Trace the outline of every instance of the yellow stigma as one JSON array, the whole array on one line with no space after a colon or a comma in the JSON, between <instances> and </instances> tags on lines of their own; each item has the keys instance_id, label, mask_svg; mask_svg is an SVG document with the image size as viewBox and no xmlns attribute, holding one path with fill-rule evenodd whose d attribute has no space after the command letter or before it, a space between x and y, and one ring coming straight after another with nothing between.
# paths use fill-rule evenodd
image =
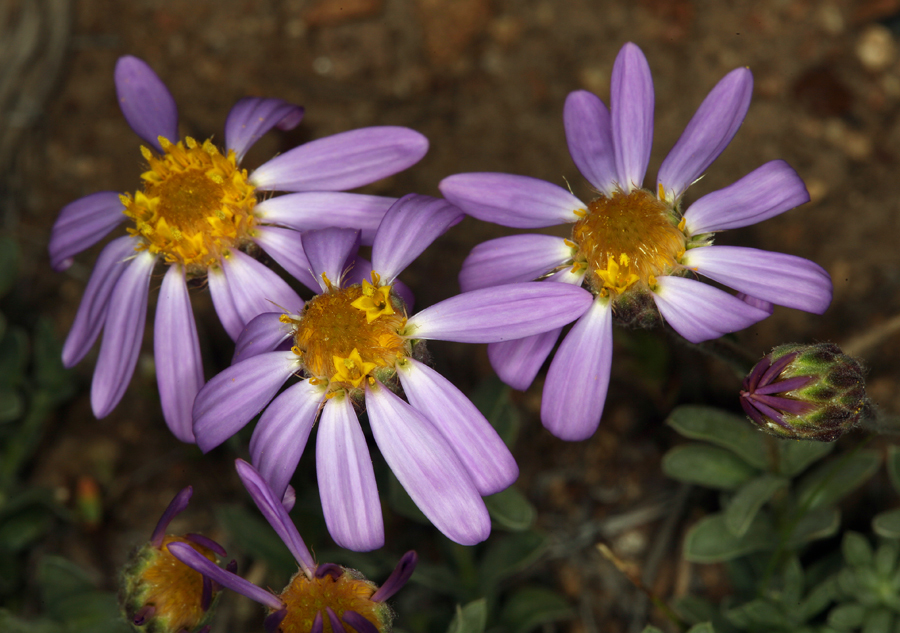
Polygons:
<instances>
[{"instance_id":1,"label":"yellow stigma","mask_svg":"<svg viewBox=\"0 0 900 633\"><path fill-rule=\"evenodd\" d=\"M253 211L257 201L254 186L249 183L246 170L238 169L235 152L230 150L226 157L208 140L199 145L192 137L174 144L162 137L158 137L165 154L158 156L145 147L140 148L150 169L141 175L144 185L143 191L120 196L126 215L134 220L135 226L128 233L144 238L139 248L163 255L167 263L181 263L190 274L200 274L219 261L230 249L239 247L248 241L255 222Z\"/></svg>"},{"instance_id":2,"label":"yellow stigma","mask_svg":"<svg viewBox=\"0 0 900 633\"><path fill-rule=\"evenodd\" d=\"M330 392L359 389L365 379L380 369L394 367L398 361L411 353L410 343L400 334L406 323L406 317L401 301L394 305L390 286L374 286L366 282L341 289L335 288L310 300L299 317L286 315L281 318L294 325L294 345L292 349L301 359L307 376L321 384L328 384ZM378 307L376 303L383 299L386 304Z\"/></svg>"},{"instance_id":3,"label":"yellow stigma","mask_svg":"<svg viewBox=\"0 0 900 633\"><path fill-rule=\"evenodd\" d=\"M633 287L646 288L655 283L655 277L670 274L680 268L679 260L685 251L686 237L677 218L669 206L645 190L635 190L627 194L618 190L610 197L602 196L589 203L587 213L576 222L573 228L571 242L576 245L573 270L582 265L588 269L587 284L599 294L621 295Z\"/></svg>"},{"instance_id":4,"label":"yellow stigma","mask_svg":"<svg viewBox=\"0 0 900 633\"><path fill-rule=\"evenodd\" d=\"M179 542L187 544L213 562L218 562L214 552L203 546L183 538L167 535L164 540L157 554L142 573L140 579L143 589L141 597L142 604L156 607L155 618L165 619L171 631L192 630L203 620L206 614L201 607L202 588L203 584L202 575L175 558L169 551L167 545L172 542Z\"/></svg>"},{"instance_id":5,"label":"yellow stigma","mask_svg":"<svg viewBox=\"0 0 900 633\"><path fill-rule=\"evenodd\" d=\"M330 622L325 613L325 608L330 607L340 619L346 611L354 611L368 620L381 632L389 622L389 611L384 605L372 601L371 597L377 589L376 585L360 577L349 570L344 570L342 575L336 581L330 574L320 578L309 579L304 573L298 572L279 597L285 605L287 612L278 629L278 633L308 633L312 628L316 615L321 612L323 617L323 633L332 633Z\"/></svg>"}]
</instances>

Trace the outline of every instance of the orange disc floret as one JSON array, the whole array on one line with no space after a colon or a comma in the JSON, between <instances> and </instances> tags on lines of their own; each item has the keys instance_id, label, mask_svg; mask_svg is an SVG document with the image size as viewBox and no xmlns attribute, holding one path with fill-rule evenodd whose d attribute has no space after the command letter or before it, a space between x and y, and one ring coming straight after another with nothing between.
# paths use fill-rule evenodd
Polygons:
<instances>
[{"instance_id":1,"label":"orange disc floret","mask_svg":"<svg viewBox=\"0 0 900 633\"><path fill-rule=\"evenodd\" d=\"M278 629L279 633L307 633L311 630L317 615L329 607L341 620L347 611L355 612L370 622L380 631L386 631L391 619L390 609L383 603L371 599L377 588L375 584L365 579L357 572L345 568L337 578L329 573L320 578L315 576L311 579L301 572L297 573L279 597L286 607L286 614ZM333 632L328 618L323 619L323 633L341 633Z\"/></svg>"}]
</instances>

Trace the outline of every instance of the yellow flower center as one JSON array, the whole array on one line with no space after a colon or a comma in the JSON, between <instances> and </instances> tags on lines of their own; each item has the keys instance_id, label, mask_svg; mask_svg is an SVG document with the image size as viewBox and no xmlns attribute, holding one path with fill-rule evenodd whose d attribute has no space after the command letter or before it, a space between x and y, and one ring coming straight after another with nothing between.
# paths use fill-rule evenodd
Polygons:
<instances>
[{"instance_id":1,"label":"yellow flower center","mask_svg":"<svg viewBox=\"0 0 900 633\"><path fill-rule=\"evenodd\" d=\"M305 370L313 380L328 384L330 392L358 389L366 378L381 369L392 369L400 359L411 353L410 343L400 334L406 322L406 315L401 302L392 297L391 286L378 286L378 276L373 273L374 285L366 282L341 289L328 285L328 291L315 297L308 302L299 318L284 315L281 320L294 326L294 351L302 360Z\"/></svg>"},{"instance_id":2,"label":"yellow flower center","mask_svg":"<svg viewBox=\"0 0 900 633\"><path fill-rule=\"evenodd\" d=\"M380 630L384 628L387 611L381 604L374 602L370 599L377 587L369 581L353 576L351 571L345 570L343 574L336 580L330 575L310 580L304 573L298 572L279 597L287 609L287 614L279 626L278 633L309 633L317 614L321 612L324 626L323 633L332 633L330 622L325 612L325 607L330 607L340 619L347 610L356 612L367 619Z\"/></svg>"},{"instance_id":3,"label":"yellow flower center","mask_svg":"<svg viewBox=\"0 0 900 633\"><path fill-rule=\"evenodd\" d=\"M144 592L141 598L142 604L156 607L154 618L165 620L169 625L169 630L176 631L184 629L192 630L205 618L206 614L201 607L202 587L202 575L175 558L169 551L167 545L172 542L179 542L187 544L213 562L218 562L215 553L203 546L183 538L166 535L158 553L144 571L140 578Z\"/></svg>"},{"instance_id":4,"label":"yellow flower center","mask_svg":"<svg viewBox=\"0 0 900 633\"><path fill-rule=\"evenodd\" d=\"M611 197L601 196L588 204L588 209L574 225L570 244L575 252L574 269L587 268L586 280L595 293L615 297L624 293L637 284L640 289L655 286L655 277L670 274L680 268L679 261L685 251L687 239L683 231L683 219L680 223L670 207L645 190L634 190L629 194L617 190Z\"/></svg>"},{"instance_id":5,"label":"yellow flower center","mask_svg":"<svg viewBox=\"0 0 900 633\"><path fill-rule=\"evenodd\" d=\"M250 233L255 223L253 211L257 201L254 186L249 183L247 172L238 168L235 152L230 150L226 157L208 140L199 145L192 137L174 145L163 137L158 137L165 153L159 157L142 145L141 152L149 164L149 170L141 174L145 189L132 195L125 193L120 198L125 208L124 213L136 223L129 233L143 238L139 249L161 254L167 262L182 264L190 275L203 274L233 248L238 248L250 240Z\"/></svg>"}]
</instances>

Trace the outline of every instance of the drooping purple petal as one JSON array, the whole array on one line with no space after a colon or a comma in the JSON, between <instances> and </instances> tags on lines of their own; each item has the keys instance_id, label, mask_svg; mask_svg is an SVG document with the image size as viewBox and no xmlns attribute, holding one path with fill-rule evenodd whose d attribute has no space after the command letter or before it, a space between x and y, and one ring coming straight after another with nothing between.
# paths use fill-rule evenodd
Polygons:
<instances>
[{"instance_id":1,"label":"drooping purple petal","mask_svg":"<svg viewBox=\"0 0 900 633\"><path fill-rule=\"evenodd\" d=\"M173 97L164 84L147 63L133 56L122 56L117 62L114 74L116 89L120 107L127 122L137 135L155 148L158 152L164 153L157 137L162 136L174 144L179 140L177 108Z\"/></svg>"},{"instance_id":2,"label":"drooping purple petal","mask_svg":"<svg viewBox=\"0 0 900 633\"><path fill-rule=\"evenodd\" d=\"M663 185L665 198L672 203L680 198L687 188L704 173L709 166L725 149L741 126L749 107L753 89L753 74L746 68L737 68L726 75L712 90L704 100L678 140L661 165L658 175L658 185Z\"/></svg>"},{"instance_id":3,"label":"drooping purple petal","mask_svg":"<svg viewBox=\"0 0 900 633\"><path fill-rule=\"evenodd\" d=\"M369 450L350 398L346 396L336 396L327 401L323 409L317 433L316 448L316 465L319 490L326 523L330 535L339 546L355 551L370 551L384 546L384 528L379 497Z\"/></svg>"},{"instance_id":4,"label":"drooping purple petal","mask_svg":"<svg viewBox=\"0 0 900 633\"><path fill-rule=\"evenodd\" d=\"M556 436L564 440L577 441L590 437L596 430L601 418L609 383L613 347L611 302L599 298L594 300L591 307L575 324L563 340L549 368L542 396L541 417L543 425Z\"/></svg>"},{"instance_id":5,"label":"drooping purple petal","mask_svg":"<svg viewBox=\"0 0 900 633\"><path fill-rule=\"evenodd\" d=\"M688 250L681 261L684 265L720 283L762 300L816 314L822 314L830 304L832 297L832 282L827 272L812 261L791 255L750 248L731 246L710 246Z\"/></svg>"},{"instance_id":6,"label":"drooping purple petal","mask_svg":"<svg viewBox=\"0 0 900 633\"><path fill-rule=\"evenodd\" d=\"M568 284L527 282L477 290L449 298L414 315L408 320L406 331L411 338L443 340L471 343L489 343L523 338L560 327L576 319L590 307L592 296L588 291Z\"/></svg>"},{"instance_id":7,"label":"drooping purple petal","mask_svg":"<svg viewBox=\"0 0 900 633\"><path fill-rule=\"evenodd\" d=\"M254 467L242 459L236 459L235 463L237 472L249 494L260 511L288 548L298 564L307 577L311 579L316 566L314 560L297 529L295 525L282 505L279 497L274 494L271 488Z\"/></svg>"},{"instance_id":8,"label":"drooping purple petal","mask_svg":"<svg viewBox=\"0 0 900 633\"><path fill-rule=\"evenodd\" d=\"M445 198L469 215L481 220L516 228L539 228L578 221L575 211L586 209L586 205L567 190L548 182L530 177L497 173L465 173L451 176L442 180L438 187Z\"/></svg>"},{"instance_id":9,"label":"drooping purple petal","mask_svg":"<svg viewBox=\"0 0 900 633\"><path fill-rule=\"evenodd\" d=\"M379 633L379 629L367 619L363 616L356 612L351 610L346 610L341 617L344 623L349 625L358 633Z\"/></svg>"},{"instance_id":10,"label":"drooping purple petal","mask_svg":"<svg viewBox=\"0 0 900 633\"><path fill-rule=\"evenodd\" d=\"M473 545L486 539L490 532L490 519L483 501L468 473L459 458L441 434L428 419L378 382L374 388L366 385L366 401L372 433L387 463L411 498L433 524L451 540L464 545Z\"/></svg>"},{"instance_id":11,"label":"drooping purple petal","mask_svg":"<svg viewBox=\"0 0 900 633\"><path fill-rule=\"evenodd\" d=\"M265 163L251 174L250 181L260 190L293 191L339 191L353 189L376 181L399 172L418 162L428 151L428 141L424 136L413 130L402 127L383 126L358 129L337 134L310 142L289 151Z\"/></svg>"},{"instance_id":12,"label":"drooping purple petal","mask_svg":"<svg viewBox=\"0 0 900 633\"><path fill-rule=\"evenodd\" d=\"M341 620L330 606L325 607L326 614L329 619L330 624L332 633L347 633Z\"/></svg>"},{"instance_id":13,"label":"drooping purple petal","mask_svg":"<svg viewBox=\"0 0 900 633\"><path fill-rule=\"evenodd\" d=\"M74 256L98 242L127 217L123 213L124 208L117 192L98 192L76 200L63 207L52 229L48 248L52 267L57 271L62 271L70 267Z\"/></svg>"},{"instance_id":14,"label":"drooping purple petal","mask_svg":"<svg viewBox=\"0 0 900 633\"><path fill-rule=\"evenodd\" d=\"M359 247L359 232L350 229L331 228L303 233L302 238L303 248L310 263L311 269L322 292L328 291L329 287L322 275L326 275L329 283L336 287L340 287L349 261L354 257Z\"/></svg>"},{"instance_id":15,"label":"drooping purple petal","mask_svg":"<svg viewBox=\"0 0 900 633\"><path fill-rule=\"evenodd\" d=\"M204 383L203 369L196 326L182 266L172 264L164 277L158 301L154 329L154 354L159 392L164 417L170 430L181 442L194 443L192 427L192 410L194 398Z\"/></svg>"},{"instance_id":16,"label":"drooping purple petal","mask_svg":"<svg viewBox=\"0 0 900 633\"><path fill-rule=\"evenodd\" d=\"M246 326L257 315L279 309L290 313L299 312L303 305L302 299L273 271L247 254L235 249L231 251L230 256L223 261L222 268L235 309L241 320L242 326Z\"/></svg>"},{"instance_id":17,"label":"drooping purple petal","mask_svg":"<svg viewBox=\"0 0 900 633\"><path fill-rule=\"evenodd\" d=\"M682 277L667 276L657 278L657 287L653 292L655 302L663 317L675 331L693 344L719 337L724 334L739 331L769 316L766 311L754 307L727 293L714 287L695 280Z\"/></svg>"},{"instance_id":18,"label":"drooping purple petal","mask_svg":"<svg viewBox=\"0 0 900 633\"><path fill-rule=\"evenodd\" d=\"M63 348L62 356L63 364L67 367L71 367L78 363L88 352L93 345L105 322L107 314L109 299L120 277L133 262L137 240L129 235L112 241L105 247L99 256L85 290L74 321Z\"/></svg>"},{"instance_id":19,"label":"drooping purple petal","mask_svg":"<svg viewBox=\"0 0 900 633\"><path fill-rule=\"evenodd\" d=\"M378 590L371 596L371 600L377 602L383 602L389 599L399 591L408 581L412 575L418 562L418 556L415 551L409 550L403 555L397 565L388 578Z\"/></svg>"},{"instance_id":20,"label":"drooping purple petal","mask_svg":"<svg viewBox=\"0 0 900 633\"><path fill-rule=\"evenodd\" d=\"M227 551L219 543L203 535L195 533L189 533L184 535L185 539L193 543L195 543L213 551L218 555L223 557L227 555Z\"/></svg>"},{"instance_id":21,"label":"drooping purple petal","mask_svg":"<svg viewBox=\"0 0 900 633\"><path fill-rule=\"evenodd\" d=\"M556 236L537 234L523 234L492 239L477 245L465 259L459 277L460 285L463 292L499 285L535 280L572 259L572 249L566 245L564 239Z\"/></svg>"},{"instance_id":22,"label":"drooping purple petal","mask_svg":"<svg viewBox=\"0 0 900 633\"><path fill-rule=\"evenodd\" d=\"M188 486L184 488L173 498L160 518L151 536L150 543L157 548L161 546L167 530L168 526L175 517L186 509L192 496L192 487Z\"/></svg>"},{"instance_id":23,"label":"drooping purple petal","mask_svg":"<svg viewBox=\"0 0 900 633\"><path fill-rule=\"evenodd\" d=\"M809 201L809 195L803 182L795 171L783 160L775 160L763 165L731 185L701 197L688 208L684 215L687 232L692 235L743 227L763 221Z\"/></svg>"},{"instance_id":24,"label":"drooping purple petal","mask_svg":"<svg viewBox=\"0 0 900 633\"><path fill-rule=\"evenodd\" d=\"M237 161L239 164L250 147L272 128L277 126L280 130L290 130L297 126L303 118L304 108L279 99L248 97L240 100L234 105L228 115L225 125L225 145L226 149L235 151Z\"/></svg>"},{"instance_id":25,"label":"drooping purple petal","mask_svg":"<svg viewBox=\"0 0 900 633\"><path fill-rule=\"evenodd\" d=\"M522 391L526 390L531 384L552 350L562 330L561 326L543 333L520 339L489 344L487 350L491 365L501 380L512 388Z\"/></svg>"},{"instance_id":26,"label":"drooping purple petal","mask_svg":"<svg viewBox=\"0 0 900 633\"><path fill-rule=\"evenodd\" d=\"M287 512L290 512L293 508L296 502L296 490L289 483L281 499L282 506L284 507Z\"/></svg>"},{"instance_id":27,"label":"drooping purple petal","mask_svg":"<svg viewBox=\"0 0 900 633\"><path fill-rule=\"evenodd\" d=\"M372 249L372 266L381 276L384 284L390 283L436 239L451 227L460 222L465 215L461 211L444 200L416 194L409 194L396 202L385 215L376 234Z\"/></svg>"},{"instance_id":28,"label":"drooping purple petal","mask_svg":"<svg viewBox=\"0 0 900 633\"><path fill-rule=\"evenodd\" d=\"M210 380L198 393L193 406L193 431L198 445L205 454L233 435L262 410L272 399L280 388L298 367L297 355L281 351L261 354L229 367Z\"/></svg>"},{"instance_id":29,"label":"drooping purple petal","mask_svg":"<svg viewBox=\"0 0 900 633\"><path fill-rule=\"evenodd\" d=\"M288 612L288 608L285 606L278 610L270 612L264 620L264 629L266 633L278 633L280 627ZM317 612L309 633L323 633L323 621L321 612Z\"/></svg>"},{"instance_id":30,"label":"drooping purple petal","mask_svg":"<svg viewBox=\"0 0 900 633\"><path fill-rule=\"evenodd\" d=\"M214 306L219 319L230 338L237 341L245 325L236 309L224 271L220 268L209 268L207 276L207 283Z\"/></svg>"},{"instance_id":31,"label":"drooping purple petal","mask_svg":"<svg viewBox=\"0 0 900 633\"><path fill-rule=\"evenodd\" d=\"M272 609L280 609L284 606L281 600L273 594L253 584L239 576L223 569L198 552L192 547L186 543L180 542L173 542L168 544L167 548L174 557L189 567L223 586L228 588Z\"/></svg>"},{"instance_id":32,"label":"drooping purple petal","mask_svg":"<svg viewBox=\"0 0 900 633\"><path fill-rule=\"evenodd\" d=\"M598 190L610 197L615 191L615 184L618 180L609 109L596 95L583 90L578 90L569 94L566 100L564 110L564 125L569 152L582 175Z\"/></svg>"},{"instance_id":33,"label":"drooping purple petal","mask_svg":"<svg viewBox=\"0 0 900 633\"><path fill-rule=\"evenodd\" d=\"M137 361L143 336L147 310L149 282L157 256L145 251L136 255L133 261L121 275L110 296L103 336L91 389L91 401L93 412L98 419L106 416L120 401L132 377Z\"/></svg>"},{"instance_id":34,"label":"drooping purple petal","mask_svg":"<svg viewBox=\"0 0 900 633\"><path fill-rule=\"evenodd\" d=\"M626 193L641 187L648 165L653 140L654 88L649 65L640 48L629 42L622 47L614 64L611 80L611 124L618 186Z\"/></svg>"},{"instance_id":35,"label":"drooping purple petal","mask_svg":"<svg viewBox=\"0 0 900 633\"><path fill-rule=\"evenodd\" d=\"M283 313L279 312L262 313L250 321L241 333L236 342L234 355L232 359L232 365L236 364L261 353L275 351L279 345L291 336L292 328L289 324L282 323L280 319Z\"/></svg>"},{"instance_id":36,"label":"drooping purple petal","mask_svg":"<svg viewBox=\"0 0 900 633\"><path fill-rule=\"evenodd\" d=\"M294 229L269 226L257 226L254 241L283 268L291 275L313 291L318 292L320 288L313 274L311 265L303 249L301 233Z\"/></svg>"},{"instance_id":37,"label":"drooping purple petal","mask_svg":"<svg viewBox=\"0 0 900 633\"><path fill-rule=\"evenodd\" d=\"M735 296L746 303L757 308L764 310L770 315L774 312L774 304L770 302L748 295L744 293L738 292Z\"/></svg>"},{"instance_id":38,"label":"drooping purple petal","mask_svg":"<svg viewBox=\"0 0 900 633\"><path fill-rule=\"evenodd\" d=\"M317 230L332 227L353 229L361 231L361 244L371 245L376 231L386 211L398 199L389 197L339 192L323 192L317 191L288 194L274 197L260 202L255 208L255 212L261 220L266 223L279 225L301 231Z\"/></svg>"},{"instance_id":39,"label":"drooping purple petal","mask_svg":"<svg viewBox=\"0 0 900 633\"><path fill-rule=\"evenodd\" d=\"M262 415L253 432L249 448L253 464L268 483L277 497L282 498L295 471L306 444L324 398L323 386L313 385L306 379L287 389L271 402Z\"/></svg>"},{"instance_id":40,"label":"drooping purple petal","mask_svg":"<svg viewBox=\"0 0 900 633\"><path fill-rule=\"evenodd\" d=\"M455 451L481 495L490 495L504 490L516 480L519 471L514 458L496 431L468 398L449 381L434 370L412 359L407 359L399 368L398 374L409 402L418 412L430 420Z\"/></svg>"}]
</instances>

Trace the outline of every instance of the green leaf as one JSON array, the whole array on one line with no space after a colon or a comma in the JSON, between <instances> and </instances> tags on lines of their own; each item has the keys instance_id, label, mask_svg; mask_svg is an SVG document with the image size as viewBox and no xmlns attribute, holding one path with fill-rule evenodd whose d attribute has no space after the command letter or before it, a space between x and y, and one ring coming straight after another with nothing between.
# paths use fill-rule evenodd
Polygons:
<instances>
[{"instance_id":1,"label":"green leaf","mask_svg":"<svg viewBox=\"0 0 900 633\"><path fill-rule=\"evenodd\" d=\"M480 383L476 389L471 395L470 399L496 430L507 446L512 447L518 435L521 422L521 417L519 411L511 400L511 389L495 376L491 376Z\"/></svg>"},{"instance_id":2,"label":"green leaf","mask_svg":"<svg viewBox=\"0 0 900 633\"><path fill-rule=\"evenodd\" d=\"M831 610L827 620L829 625L839 630L845 631L856 630L861 626L865 615L865 608L861 605L857 603L850 603L840 605Z\"/></svg>"},{"instance_id":3,"label":"green leaf","mask_svg":"<svg viewBox=\"0 0 900 633\"><path fill-rule=\"evenodd\" d=\"M0 609L0 631L7 633L63 633L62 628L59 624L48 619L43 618L38 620L24 620L17 617L4 609Z\"/></svg>"},{"instance_id":4,"label":"green leaf","mask_svg":"<svg viewBox=\"0 0 900 633\"><path fill-rule=\"evenodd\" d=\"M35 381L42 390L50 390L54 404L61 402L71 396L75 387L71 372L65 368L62 362L62 344L57 340L52 323L47 319L42 317L36 322L33 340L33 372Z\"/></svg>"},{"instance_id":5,"label":"green leaf","mask_svg":"<svg viewBox=\"0 0 900 633\"><path fill-rule=\"evenodd\" d=\"M485 503L493 521L494 526L513 531L522 531L530 528L534 523L536 516L536 510L527 498L516 488L510 487L502 491L484 498Z\"/></svg>"},{"instance_id":6,"label":"green leaf","mask_svg":"<svg viewBox=\"0 0 900 633\"><path fill-rule=\"evenodd\" d=\"M769 466L765 435L757 430L745 419L712 407L698 406L680 406L673 410L666 422L679 433L690 439L701 440L729 450L757 469L767 470Z\"/></svg>"},{"instance_id":7,"label":"green leaf","mask_svg":"<svg viewBox=\"0 0 900 633\"><path fill-rule=\"evenodd\" d=\"M830 454L835 448L835 442L825 442L772 438L778 448L779 473L787 477L793 477L799 474L815 462Z\"/></svg>"},{"instance_id":8,"label":"green leaf","mask_svg":"<svg viewBox=\"0 0 900 633\"><path fill-rule=\"evenodd\" d=\"M562 596L550 590L540 587L525 587L520 589L509 598L503 608L501 618L513 633L527 633L541 625L565 619L575 618L575 611Z\"/></svg>"},{"instance_id":9,"label":"green leaf","mask_svg":"<svg viewBox=\"0 0 900 633\"><path fill-rule=\"evenodd\" d=\"M24 382L25 367L28 356L28 336L23 328L16 326L10 328L0 342L0 385L16 386Z\"/></svg>"},{"instance_id":10,"label":"green leaf","mask_svg":"<svg viewBox=\"0 0 900 633\"><path fill-rule=\"evenodd\" d=\"M291 577L298 569L297 563L286 546L268 523L242 506L234 505L223 505L216 509L216 515L219 523L229 536L229 540L235 543L240 543L242 551L255 558L263 560L278 573L287 578Z\"/></svg>"},{"instance_id":11,"label":"green leaf","mask_svg":"<svg viewBox=\"0 0 900 633\"><path fill-rule=\"evenodd\" d=\"M887 462L886 464L889 478L893 487L896 492L900 493L900 446L896 445L890 445L888 448Z\"/></svg>"},{"instance_id":12,"label":"green leaf","mask_svg":"<svg viewBox=\"0 0 900 633\"><path fill-rule=\"evenodd\" d=\"M830 537L837 533L840 526L840 512L836 508L828 507L823 507L807 513L803 515L794 527L786 544L793 549L812 541Z\"/></svg>"},{"instance_id":13,"label":"green leaf","mask_svg":"<svg viewBox=\"0 0 900 633\"><path fill-rule=\"evenodd\" d=\"M735 536L727 529L724 514L718 513L703 518L689 530L685 538L684 557L688 562L709 563L726 561L750 553L774 548L777 536L770 518L762 513L758 513L747 532L741 537Z\"/></svg>"},{"instance_id":14,"label":"green leaf","mask_svg":"<svg viewBox=\"0 0 900 633\"><path fill-rule=\"evenodd\" d=\"M416 567L415 572L411 578L411 582L414 582L436 592L455 597L459 595L460 583L458 577L445 566L432 564L420 561Z\"/></svg>"},{"instance_id":15,"label":"green leaf","mask_svg":"<svg viewBox=\"0 0 900 633\"><path fill-rule=\"evenodd\" d=\"M662 467L665 474L674 479L687 483L698 484L709 488L725 490L733 490L741 486L757 475L758 471L729 451L718 447L704 444L690 444L672 448L663 458Z\"/></svg>"},{"instance_id":16,"label":"green leaf","mask_svg":"<svg viewBox=\"0 0 900 633\"><path fill-rule=\"evenodd\" d=\"M798 508L810 510L835 504L866 482L878 469L880 462L880 453L868 450L861 450L844 455L820 465L802 478L797 487Z\"/></svg>"},{"instance_id":17,"label":"green leaf","mask_svg":"<svg viewBox=\"0 0 900 633\"><path fill-rule=\"evenodd\" d=\"M804 587L804 571L798 557L795 555L789 557L785 564L784 571L782 575L782 593L779 602L788 605L793 611L794 605L800 604L802 598Z\"/></svg>"},{"instance_id":18,"label":"green leaf","mask_svg":"<svg viewBox=\"0 0 900 633\"><path fill-rule=\"evenodd\" d=\"M893 630L894 614L888 609L883 607L873 611L869 611L864 618L864 623L862 633L891 633Z\"/></svg>"},{"instance_id":19,"label":"green leaf","mask_svg":"<svg viewBox=\"0 0 900 633\"><path fill-rule=\"evenodd\" d=\"M777 604L765 599L756 599L729 610L725 612L726 619L740 629L751 630L761 629L766 630L793 629L792 624Z\"/></svg>"},{"instance_id":20,"label":"green leaf","mask_svg":"<svg viewBox=\"0 0 900 633\"><path fill-rule=\"evenodd\" d=\"M656 627L649 625L648 625L643 629L642 633L663 633L662 630Z\"/></svg>"},{"instance_id":21,"label":"green leaf","mask_svg":"<svg viewBox=\"0 0 900 633\"><path fill-rule=\"evenodd\" d=\"M18 271L19 249L17 243L13 239L6 236L0 236L0 297L5 296L13 286L17 277Z\"/></svg>"},{"instance_id":22,"label":"green leaf","mask_svg":"<svg viewBox=\"0 0 900 633\"><path fill-rule=\"evenodd\" d=\"M13 387L0 385L0 423L10 422L19 418L23 415L25 407L24 400L18 390Z\"/></svg>"},{"instance_id":23,"label":"green leaf","mask_svg":"<svg viewBox=\"0 0 900 633\"><path fill-rule=\"evenodd\" d=\"M36 506L32 506L10 517L0 525L0 547L12 552L21 551L39 539L51 529L53 522L53 517L46 509Z\"/></svg>"},{"instance_id":24,"label":"green leaf","mask_svg":"<svg viewBox=\"0 0 900 633\"><path fill-rule=\"evenodd\" d=\"M889 578L892 574L896 566L898 554L897 544L893 542L883 542L878 548L875 553L874 561L874 565L876 573L883 578Z\"/></svg>"},{"instance_id":25,"label":"green leaf","mask_svg":"<svg viewBox=\"0 0 900 633\"><path fill-rule=\"evenodd\" d=\"M464 607L457 605L456 609L456 613L448 628L448 633L483 633L485 628L487 616L487 604L486 599L482 598L469 603Z\"/></svg>"},{"instance_id":26,"label":"green leaf","mask_svg":"<svg viewBox=\"0 0 900 633\"><path fill-rule=\"evenodd\" d=\"M872 528L875 533L882 537L895 539L900 538L900 509L896 509L884 512L875 516L872 521Z\"/></svg>"},{"instance_id":27,"label":"green leaf","mask_svg":"<svg viewBox=\"0 0 900 633\"><path fill-rule=\"evenodd\" d=\"M790 481L786 478L768 474L765 474L748 482L735 494L725 511L725 518L726 526L732 534L739 537L746 533L752 521L763 505L767 502L778 492L787 486Z\"/></svg>"},{"instance_id":28,"label":"green leaf","mask_svg":"<svg viewBox=\"0 0 900 633\"><path fill-rule=\"evenodd\" d=\"M676 599L673 605L677 613L681 615L688 623L695 624L711 620L718 614L718 608L711 602L707 599L691 595L687 595Z\"/></svg>"},{"instance_id":29,"label":"green leaf","mask_svg":"<svg viewBox=\"0 0 900 633\"><path fill-rule=\"evenodd\" d=\"M506 535L502 538L496 539L488 548L485 553L480 566L480 579L484 590L482 595L490 595L498 583L505 578L526 568L536 560L546 549L548 541L546 536L536 531L526 531Z\"/></svg>"},{"instance_id":30,"label":"green leaf","mask_svg":"<svg viewBox=\"0 0 900 633\"><path fill-rule=\"evenodd\" d=\"M799 617L800 621L809 621L820 613L832 602L837 598L838 590L834 577L829 577L809 591L806 598L801 603L799 609Z\"/></svg>"},{"instance_id":31,"label":"green leaf","mask_svg":"<svg viewBox=\"0 0 900 633\"><path fill-rule=\"evenodd\" d=\"M713 623L707 622L697 624L690 629L687 633L716 633L712 624Z\"/></svg>"}]
</instances>

